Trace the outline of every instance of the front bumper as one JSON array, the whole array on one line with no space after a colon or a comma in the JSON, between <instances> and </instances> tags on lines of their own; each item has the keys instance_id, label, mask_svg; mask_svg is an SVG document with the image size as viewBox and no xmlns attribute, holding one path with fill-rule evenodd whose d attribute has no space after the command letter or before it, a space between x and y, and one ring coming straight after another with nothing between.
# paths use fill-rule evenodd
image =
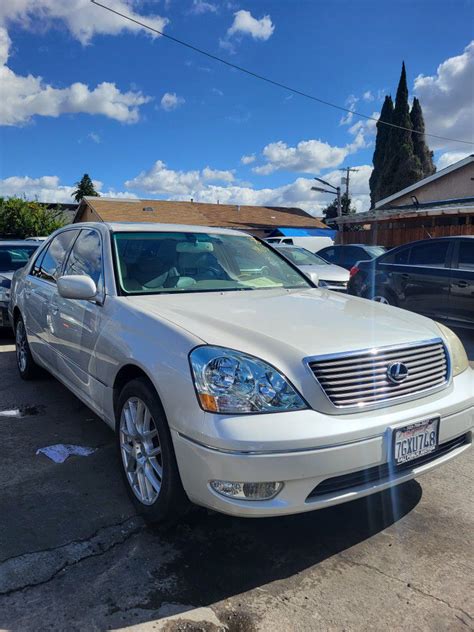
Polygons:
<instances>
[{"instance_id":1,"label":"front bumper","mask_svg":"<svg viewBox=\"0 0 474 632\"><path fill-rule=\"evenodd\" d=\"M449 407L442 409L437 401L428 406L426 401L412 402L412 409L393 414L389 409L370 411L366 416L379 419L384 413L388 416L384 429L374 436L361 419L361 424L366 430L365 439L334 433L332 442L327 436L324 444L308 449L291 447L265 451L247 451L241 448L209 446L172 429L173 441L183 485L191 501L223 513L245 517L261 517L300 513L342 503L384 490L421 475L463 453L473 444L474 406L471 398L463 404L459 402L455 412ZM421 461L397 471L388 466L392 433L395 428L428 418L440 414L439 441L440 454L427 462ZM240 482L283 482L283 488L274 499L263 501L238 500L221 496L210 487L210 480L220 480ZM356 483L336 488L328 484L329 493L314 492L323 481L342 478L353 479ZM361 471L381 472L379 477L360 477ZM337 426L338 419L326 417L325 424ZM315 411L306 411L308 416L314 415ZM259 418L252 418L255 424L259 424ZM451 449L443 450L443 444Z\"/></svg>"}]
</instances>

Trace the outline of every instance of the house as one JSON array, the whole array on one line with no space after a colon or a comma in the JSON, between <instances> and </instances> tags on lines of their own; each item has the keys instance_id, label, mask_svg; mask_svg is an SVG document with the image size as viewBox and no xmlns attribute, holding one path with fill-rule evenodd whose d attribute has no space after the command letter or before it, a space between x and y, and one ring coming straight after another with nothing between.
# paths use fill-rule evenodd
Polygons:
<instances>
[{"instance_id":1,"label":"house","mask_svg":"<svg viewBox=\"0 0 474 632\"><path fill-rule=\"evenodd\" d=\"M371 210L351 216L336 218L337 225L345 230L338 232L338 243L355 243L378 244L391 247L419 239L453 235L474 235L474 155L469 156L398 192L377 202Z\"/></svg>"},{"instance_id":2,"label":"house","mask_svg":"<svg viewBox=\"0 0 474 632\"><path fill-rule=\"evenodd\" d=\"M96 221L112 221L149 222L212 226L239 229L261 237L266 237L280 227L296 229L321 229L328 230L324 223L299 208L201 203L190 201L171 201L140 199L120 199L100 197L86 197L81 201L73 222Z\"/></svg>"}]
</instances>

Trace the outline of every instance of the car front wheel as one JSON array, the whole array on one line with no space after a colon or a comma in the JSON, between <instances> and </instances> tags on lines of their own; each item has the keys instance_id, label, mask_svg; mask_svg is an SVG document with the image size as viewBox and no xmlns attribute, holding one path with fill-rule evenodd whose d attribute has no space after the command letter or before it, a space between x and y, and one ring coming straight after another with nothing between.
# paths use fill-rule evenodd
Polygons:
<instances>
[{"instance_id":1,"label":"car front wheel","mask_svg":"<svg viewBox=\"0 0 474 632\"><path fill-rule=\"evenodd\" d=\"M25 380L31 380L37 377L39 373L39 368L33 359L30 349L27 337L26 330L23 319L19 316L15 324L15 341L17 365L21 378Z\"/></svg>"},{"instance_id":2,"label":"car front wheel","mask_svg":"<svg viewBox=\"0 0 474 632\"><path fill-rule=\"evenodd\" d=\"M116 416L117 432L117 442L122 468L122 473L131 499L137 510L150 522L172 523L184 513L189 504L181 482L168 425L160 402L152 386L146 379L139 378L131 381L123 389L119 397Z\"/></svg>"}]
</instances>

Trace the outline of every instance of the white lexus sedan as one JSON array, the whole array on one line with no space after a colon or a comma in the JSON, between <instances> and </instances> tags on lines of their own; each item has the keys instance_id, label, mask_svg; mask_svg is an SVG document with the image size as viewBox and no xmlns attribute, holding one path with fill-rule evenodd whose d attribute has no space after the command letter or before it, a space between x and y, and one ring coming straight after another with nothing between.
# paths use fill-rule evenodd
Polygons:
<instances>
[{"instance_id":1,"label":"white lexus sedan","mask_svg":"<svg viewBox=\"0 0 474 632\"><path fill-rule=\"evenodd\" d=\"M122 474L135 505L150 521L174 520L191 502L240 517L270 516L309 511L355 499L402 483L458 456L471 446L474 415L474 378L462 344L453 332L429 319L399 309L318 288L292 264L266 244L246 234L226 229L158 224L83 223L57 230L39 249L27 266L14 275L9 316L15 328L18 369L24 379L32 379L40 366L50 372L115 430Z\"/></svg>"}]
</instances>

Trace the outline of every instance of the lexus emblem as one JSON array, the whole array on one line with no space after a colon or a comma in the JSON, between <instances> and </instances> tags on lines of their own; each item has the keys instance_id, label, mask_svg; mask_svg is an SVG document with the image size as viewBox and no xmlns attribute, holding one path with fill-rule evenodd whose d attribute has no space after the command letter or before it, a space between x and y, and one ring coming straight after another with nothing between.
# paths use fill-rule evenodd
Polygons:
<instances>
[{"instance_id":1,"label":"lexus emblem","mask_svg":"<svg viewBox=\"0 0 474 632\"><path fill-rule=\"evenodd\" d=\"M404 363L398 362L392 362L387 368L386 374L389 381L395 384L398 384L402 382L407 378L409 373L408 368Z\"/></svg>"}]
</instances>

